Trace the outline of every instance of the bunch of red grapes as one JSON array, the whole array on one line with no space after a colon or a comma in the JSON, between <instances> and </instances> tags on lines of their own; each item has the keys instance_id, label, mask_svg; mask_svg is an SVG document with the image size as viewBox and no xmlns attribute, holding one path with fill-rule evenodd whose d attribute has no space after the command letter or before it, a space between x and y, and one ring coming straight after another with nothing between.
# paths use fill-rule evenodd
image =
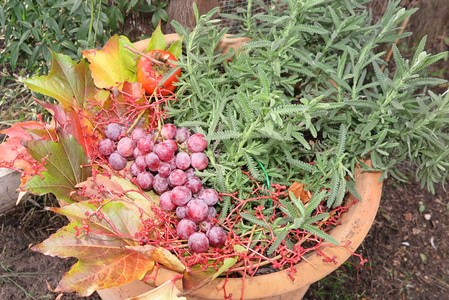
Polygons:
<instances>
[{"instance_id":1,"label":"bunch of red grapes","mask_svg":"<svg viewBox=\"0 0 449 300\"><path fill-rule=\"evenodd\" d=\"M136 128L127 137L125 127L117 123L109 123L105 130L106 138L100 141L98 147L99 153L107 157L111 167L116 170L122 170L127 166L128 162L132 161L128 171L135 177L135 183L145 190L153 190L160 195L160 207L167 211L175 211L177 216L180 220L176 228L177 233L180 238L188 241L189 249L197 253L205 252L210 245L217 247L224 244L226 237L225 231L220 226L212 226L211 221L217 214L214 206L219 200L218 192L213 189L204 188L200 178L194 174L195 170L204 170L208 165L209 161L204 152L207 146L207 141L203 139L204 135L199 133L193 134L185 127L176 128L174 124L165 124L161 129L148 132L141 128Z\"/></svg>"}]
</instances>

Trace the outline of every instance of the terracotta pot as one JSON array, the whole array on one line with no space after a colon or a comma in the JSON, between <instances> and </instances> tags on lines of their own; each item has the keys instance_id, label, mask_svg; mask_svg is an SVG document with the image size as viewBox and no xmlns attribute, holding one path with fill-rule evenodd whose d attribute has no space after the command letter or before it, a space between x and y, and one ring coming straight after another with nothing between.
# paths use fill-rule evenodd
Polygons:
<instances>
[{"instance_id":1,"label":"terracotta pot","mask_svg":"<svg viewBox=\"0 0 449 300\"><path fill-rule=\"evenodd\" d=\"M336 257L336 262L324 262L322 257L316 251L307 256L307 260L302 261L296 265L297 272L292 274L294 281L289 277L286 270L270 274L245 279L243 299L269 299L296 300L301 299L311 284L323 278L336 269L352 255L346 248L330 245L319 249L329 257ZM381 172L362 172L358 169L355 174L356 188L363 200L359 201L350 207L341 219L342 224L333 229L330 233L341 245L346 245L350 242L347 248L353 252L358 248L368 232L376 215L381 197L382 183L379 183ZM154 281L144 283L140 281L135 281L120 287L96 291L103 299L118 300L134 297L152 289L150 285L159 286L179 273L160 268ZM197 300L210 299L223 299L224 295L222 288L225 282L225 278L218 278L209 284L190 295L187 299ZM242 291L242 279L228 279L225 286L227 294L232 293L235 299L239 299ZM355 198L350 194L346 201L351 201ZM181 291L181 284L178 280L178 287Z\"/></svg>"}]
</instances>

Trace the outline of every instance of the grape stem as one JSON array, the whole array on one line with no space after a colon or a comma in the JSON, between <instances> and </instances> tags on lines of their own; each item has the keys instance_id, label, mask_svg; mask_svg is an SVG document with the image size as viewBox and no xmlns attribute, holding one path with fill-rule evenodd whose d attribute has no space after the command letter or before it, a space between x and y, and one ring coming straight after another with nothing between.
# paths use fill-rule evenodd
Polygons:
<instances>
[{"instance_id":1,"label":"grape stem","mask_svg":"<svg viewBox=\"0 0 449 300\"><path fill-rule=\"evenodd\" d=\"M158 65L163 65L164 63L155 59L152 57L138 50L137 50L126 44L125 43L124 48L125 48L138 55L140 55L146 58L152 62Z\"/></svg>"}]
</instances>

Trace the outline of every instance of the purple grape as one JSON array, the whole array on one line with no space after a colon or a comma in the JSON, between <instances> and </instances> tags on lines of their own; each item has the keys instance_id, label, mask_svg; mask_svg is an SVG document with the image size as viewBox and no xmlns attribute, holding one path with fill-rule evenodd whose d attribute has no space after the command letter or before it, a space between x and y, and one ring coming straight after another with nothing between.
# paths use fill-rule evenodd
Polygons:
<instances>
[{"instance_id":1,"label":"purple grape","mask_svg":"<svg viewBox=\"0 0 449 300\"><path fill-rule=\"evenodd\" d=\"M203 153L193 153L191 156L191 163L192 167L200 171L205 169L208 165L209 161L207 156Z\"/></svg>"},{"instance_id":2,"label":"purple grape","mask_svg":"<svg viewBox=\"0 0 449 300\"><path fill-rule=\"evenodd\" d=\"M192 135L187 141L188 148L193 152L201 152L205 150L207 146L207 141L203 139L204 137L204 135L200 133L195 133L197 134Z\"/></svg>"},{"instance_id":3,"label":"purple grape","mask_svg":"<svg viewBox=\"0 0 449 300\"><path fill-rule=\"evenodd\" d=\"M209 247L209 241L205 234L202 232L194 232L188 239L188 246L191 251L198 253L202 253L207 251Z\"/></svg>"},{"instance_id":4,"label":"purple grape","mask_svg":"<svg viewBox=\"0 0 449 300\"><path fill-rule=\"evenodd\" d=\"M176 229L177 234L181 240L187 240L190 236L196 232L196 224L192 221L188 219L183 219L177 224Z\"/></svg>"},{"instance_id":5,"label":"purple grape","mask_svg":"<svg viewBox=\"0 0 449 300\"><path fill-rule=\"evenodd\" d=\"M174 169L170 174L168 178L169 181L172 186L180 186L187 182L187 177L184 171L179 169Z\"/></svg>"},{"instance_id":6,"label":"purple grape","mask_svg":"<svg viewBox=\"0 0 449 300\"><path fill-rule=\"evenodd\" d=\"M159 165L157 172L161 177L168 178L172 170L170 164L165 162L161 162Z\"/></svg>"},{"instance_id":7,"label":"purple grape","mask_svg":"<svg viewBox=\"0 0 449 300\"><path fill-rule=\"evenodd\" d=\"M209 205L208 213L208 217L206 218L211 219L212 219L216 217L217 216L217 212L215 208L216 207L210 206Z\"/></svg>"},{"instance_id":8,"label":"purple grape","mask_svg":"<svg viewBox=\"0 0 449 300\"><path fill-rule=\"evenodd\" d=\"M148 153L152 151L154 147L154 143L153 139L150 134L149 136L148 134L139 139L137 142L137 148L143 153Z\"/></svg>"},{"instance_id":9,"label":"purple grape","mask_svg":"<svg viewBox=\"0 0 449 300\"><path fill-rule=\"evenodd\" d=\"M178 206L186 206L192 198L192 194L190 190L187 188L183 186L177 186L171 190L172 194L171 195L171 199L174 204Z\"/></svg>"},{"instance_id":10,"label":"purple grape","mask_svg":"<svg viewBox=\"0 0 449 300\"><path fill-rule=\"evenodd\" d=\"M144 169L148 166L147 165L146 161L145 156L141 156L143 155L135 157L135 162L134 162L137 166L138 167L142 169Z\"/></svg>"},{"instance_id":11,"label":"purple grape","mask_svg":"<svg viewBox=\"0 0 449 300\"><path fill-rule=\"evenodd\" d=\"M115 150L115 146L114 141L108 138L101 140L98 145L98 149L99 153L105 156L108 156L112 154Z\"/></svg>"},{"instance_id":12,"label":"purple grape","mask_svg":"<svg viewBox=\"0 0 449 300\"><path fill-rule=\"evenodd\" d=\"M209 220L204 220L200 222L199 223L199 229L200 231L205 233L209 231L208 230L211 228L211 221Z\"/></svg>"},{"instance_id":13,"label":"purple grape","mask_svg":"<svg viewBox=\"0 0 449 300\"><path fill-rule=\"evenodd\" d=\"M147 172L143 172L139 174L138 173L136 180L136 184L142 188L142 189L149 190L153 188L154 178L154 177L151 173Z\"/></svg>"},{"instance_id":14,"label":"purple grape","mask_svg":"<svg viewBox=\"0 0 449 300\"><path fill-rule=\"evenodd\" d=\"M148 169L153 172L157 172L160 162L160 160L156 153L152 152L151 152L146 155L145 154L145 159Z\"/></svg>"},{"instance_id":15,"label":"purple grape","mask_svg":"<svg viewBox=\"0 0 449 300\"><path fill-rule=\"evenodd\" d=\"M131 139L137 143L140 138L147 136L147 131L141 128L135 128L131 133Z\"/></svg>"},{"instance_id":16,"label":"purple grape","mask_svg":"<svg viewBox=\"0 0 449 300\"><path fill-rule=\"evenodd\" d=\"M139 156L143 156L147 153L142 152L138 147L135 147L133 153L134 158L137 158Z\"/></svg>"},{"instance_id":17,"label":"purple grape","mask_svg":"<svg viewBox=\"0 0 449 300\"><path fill-rule=\"evenodd\" d=\"M215 226L211 228L210 229L206 235L209 240L209 243L213 246L218 247L224 244L226 240L226 234L222 227Z\"/></svg>"},{"instance_id":18,"label":"purple grape","mask_svg":"<svg viewBox=\"0 0 449 300\"><path fill-rule=\"evenodd\" d=\"M163 193L162 194L159 199L159 204L162 210L171 211L175 209L176 209L176 205L171 201L171 191L167 191Z\"/></svg>"},{"instance_id":19,"label":"purple grape","mask_svg":"<svg viewBox=\"0 0 449 300\"><path fill-rule=\"evenodd\" d=\"M179 143L182 143L188 140L188 139L191 135L190 131L185 127L181 127L176 130L175 140Z\"/></svg>"},{"instance_id":20,"label":"purple grape","mask_svg":"<svg viewBox=\"0 0 449 300\"><path fill-rule=\"evenodd\" d=\"M136 143L130 138L129 137L125 137L121 139L120 139L117 144L117 149L118 153L124 157L128 157L133 156L135 147L136 147Z\"/></svg>"},{"instance_id":21,"label":"purple grape","mask_svg":"<svg viewBox=\"0 0 449 300\"><path fill-rule=\"evenodd\" d=\"M188 177L187 182L183 185L186 187L190 189L192 193L192 194L196 194L200 192L203 186L202 185L201 179L196 176L191 176L193 177Z\"/></svg>"},{"instance_id":22,"label":"purple grape","mask_svg":"<svg viewBox=\"0 0 449 300\"><path fill-rule=\"evenodd\" d=\"M125 129L122 125L115 123L112 123L108 124L105 130L105 133L106 137L114 141L118 141L119 137L125 133Z\"/></svg>"},{"instance_id":23,"label":"purple grape","mask_svg":"<svg viewBox=\"0 0 449 300\"><path fill-rule=\"evenodd\" d=\"M125 168L127 163L127 159L122 156L117 152L114 152L109 156L108 161L109 163L114 170L121 170Z\"/></svg>"},{"instance_id":24,"label":"purple grape","mask_svg":"<svg viewBox=\"0 0 449 300\"><path fill-rule=\"evenodd\" d=\"M161 161L168 161L174 157L174 154L175 152L170 144L165 142L161 142L155 146L154 151L157 155Z\"/></svg>"},{"instance_id":25,"label":"purple grape","mask_svg":"<svg viewBox=\"0 0 449 300\"><path fill-rule=\"evenodd\" d=\"M191 163L190 156L188 153L184 152L179 152L176 156L176 167L179 169L183 170L187 170L190 166Z\"/></svg>"},{"instance_id":26,"label":"purple grape","mask_svg":"<svg viewBox=\"0 0 449 300\"><path fill-rule=\"evenodd\" d=\"M186 216L186 207L184 206L180 206L176 207L176 214L179 219L184 219Z\"/></svg>"},{"instance_id":27,"label":"purple grape","mask_svg":"<svg viewBox=\"0 0 449 300\"><path fill-rule=\"evenodd\" d=\"M167 139L163 142L166 143L169 145L170 145L171 148L175 153L178 149L178 145L176 141L172 139Z\"/></svg>"},{"instance_id":28,"label":"purple grape","mask_svg":"<svg viewBox=\"0 0 449 300\"><path fill-rule=\"evenodd\" d=\"M160 195L166 191L167 191L168 187L168 183L167 179L162 177L158 174L154 176L153 188L155 192L159 195Z\"/></svg>"},{"instance_id":29,"label":"purple grape","mask_svg":"<svg viewBox=\"0 0 449 300\"><path fill-rule=\"evenodd\" d=\"M160 135L165 139L173 139L175 136L177 131L175 125L171 124L166 124L161 128L160 133Z\"/></svg>"},{"instance_id":30,"label":"purple grape","mask_svg":"<svg viewBox=\"0 0 449 300\"><path fill-rule=\"evenodd\" d=\"M216 204L217 203L219 199L219 195L217 191L213 189L206 189L202 191L201 192L198 197L200 199L204 201L208 206L212 206Z\"/></svg>"},{"instance_id":31,"label":"purple grape","mask_svg":"<svg viewBox=\"0 0 449 300\"><path fill-rule=\"evenodd\" d=\"M145 171L145 168L140 168L135 162L131 164L130 169L130 173L135 176L137 176L141 173Z\"/></svg>"},{"instance_id":32,"label":"purple grape","mask_svg":"<svg viewBox=\"0 0 449 300\"><path fill-rule=\"evenodd\" d=\"M205 220L207 218L209 210L207 205L204 201L196 199L193 199L187 203L187 209L186 213L187 217L193 221L198 222Z\"/></svg>"},{"instance_id":33,"label":"purple grape","mask_svg":"<svg viewBox=\"0 0 449 300\"><path fill-rule=\"evenodd\" d=\"M187 168L189 169L185 170L186 176L189 178L193 176L196 176L194 172L196 171L192 168Z\"/></svg>"}]
</instances>

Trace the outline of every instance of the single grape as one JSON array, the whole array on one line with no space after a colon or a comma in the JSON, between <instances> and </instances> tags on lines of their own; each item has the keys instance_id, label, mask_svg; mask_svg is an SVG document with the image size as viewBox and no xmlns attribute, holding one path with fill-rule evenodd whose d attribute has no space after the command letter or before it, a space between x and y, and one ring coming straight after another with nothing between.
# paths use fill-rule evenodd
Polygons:
<instances>
[{"instance_id":1,"label":"single grape","mask_svg":"<svg viewBox=\"0 0 449 300\"><path fill-rule=\"evenodd\" d=\"M188 245L189 249L193 251L193 252L200 253L206 252L209 247L209 241L205 234L202 232L194 232L188 239Z\"/></svg>"},{"instance_id":2,"label":"single grape","mask_svg":"<svg viewBox=\"0 0 449 300\"><path fill-rule=\"evenodd\" d=\"M208 217L206 218L211 219L212 219L216 217L217 216L217 212L215 208L216 207L210 206L209 205L208 213Z\"/></svg>"},{"instance_id":3,"label":"single grape","mask_svg":"<svg viewBox=\"0 0 449 300\"><path fill-rule=\"evenodd\" d=\"M191 168L187 168L189 169L185 170L186 176L189 178L193 176L196 176L194 172L195 172L195 169Z\"/></svg>"},{"instance_id":4,"label":"single grape","mask_svg":"<svg viewBox=\"0 0 449 300\"><path fill-rule=\"evenodd\" d=\"M147 131L141 128L135 128L131 133L131 139L137 143L139 139L147 135L148 134Z\"/></svg>"},{"instance_id":5,"label":"single grape","mask_svg":"<svg viewBox=\"0 0 449 300\"><path fill-rule=\"evenodd\" d=\"M154 178L154 177L151 173L147 172L143 172L139 174L138 173L136 180L136 184L142 188L142 189L149 190L153 188Z\"/></svg>"},{"instance_id":6,"label":"single grape","mask_svg":"<svg viewBox=\"0 0 449 300\"><path fill-rule=\"evenodd\" d=\"M191 163L192 167L200 171L205 169L208 165L209 161L207 156L203 153L193 153L191 156Z\"/></svg>"},{"instance_id":7,"label":"single grape","mask_svg":"<svg viewBox=\"0 0 449 300\"><path fill-rule=\"evenodd\" d=\"M207 141L203 139L204 137L204 135L200 133L197 133L193 135L189 137L189 138L187 141L188 148L193 152L201 152L205 150L207 146Z\"/></svg>"},{"instance_id":8,"label":"single grape","mask_svg":"<svg viewBox=\"0 0 449 300\"><path fill-rule=\"evenodd\" d=\"M138 167L142 169L144 169L148 166L147 165L146 161L145 156L142 155L140 156L135 157L135 162L134 162L137 166Z\"/></svg>"},{"instance_id":9,"label":"single grape","mask_svg":"<svg viewBox=\"0 0 449 300\"><path fill-rule=\"evenodd\" d=\"M170 174L168 178L169 181L172 186L180 186L187 182L187 177L184 171L179 169L174 169Z\"/></svg>"},{"instance_id":10,"label":"single grape","mask_svg":"<svg viewBox=\"0 0 449 300\"><path fill-rule=\"evenodd\" d=\"M181 127L176 130L176 134L174 139L179 143L182 143L188 140L188 139L191 135L190 130L185 127Z\"/></svg>"},{"instance_id":11,"label":"single grape","mask_svg":"<svg viewBox=\"0 0 449 300\"><path fill-rule=\"evenodd\" d=\"M156 153L152 152L149 153L145 155L145 159L148 169L153 172L157 172L160 162L160 160Z\"/></svg>"},{"instance_id":12,"label":"single grape","mask_svg":"<svg viewBox=\"0 0 449 300\"><path fill-rule=\"evenodd\" d=\"M165 142L161 142L155 146L154 151L157 155L161 161L168 161L173 157L175 152L170 144Z\"/></svg>"},{"instance_id":13,"label":"single grape","mask_svg":"<svg viewBox=\"0 0 449 300\"><path fill-rule=\"evenodd\" d=\"M136 144L132 139L128 137L123 137L125 138L120 139L117 144L117 150L121 156L122 155L124 157L129 157L133 155Z\"/></svg>"},{"instance_id":14,"label":"single grape","mask_svg":"<svg viewBox=\"0 0 449 300\"><path fill-rule=\"evenodd\" d=\"M209 231L208 230L211 228L211 221L209 220L204 220L200 222L199 223L199 229L200 231L205 233Z\"/></svg>"},{"instance_id":15,"label":"single grape","mask_svg":"<svg viewBox=\"0 0 449 300\"><path fill-rule=\"evenodd\" d=\"M162 194L159 199L159 204L162 210L171 211L175 209L176 209L176 205L171 201L171 191L167 191L163 193Z\"/></svg>"},{"instance_id":16,"label":"single grape","mask_svg":"<svg viewBox=\"0 0 449 300\"><path fill-rule=\"evenodd\" d=\"M217 191L213 189L205 189L199 194L198 198L204 201L208 206L212 206L216 204L217 203L219 199L219 195Z\"/></svg>"},{"instance_id":17,"label":"single grape","mask_svg":"<svg viewBox=\"0 0 449 300\"><path fill-rule=\"evenodd\" d=\"M183 219L177 224L176 229L177 234L181 240L187 240L190 236L196 232L196 224L192 221L188 219Z\"/></svg>"},{"instance_id":18,"label":"single grape","mask_svg":"<svg viewBox=\"0 0 449 300\"><path fill-rule=\"evenodd\" d=\"M141 173L145 171L145 168L143 168L139 167L135 162L131 164L130 168L130 172L133 176L137 176Z\"/></svg>"},{"instance_id":19,"label":"single grape","mask_svg":"<svg viewBox=\"0 0 449 300\"><path fill-rule=\"evenodd\" d=\"M153 151L154 146L154 142L152 136L147 134L139 139L137 142L137 147L141 152L146 153Z\"/></svg>"},{"instance_id":20,"label":"single grape","mask_svg":"<svg viewBox=\"0 0 449 300\"><path fill-rule=\"evenodd\" d=\"M105 156L108 156L112 154L115 150L115 146L114 141L108 138L101 140L98 145L98 149L99 153Z\"/></svg>"},{"instance_id":21,"label":"single grape","mask_svg":"<svg viewBox=\"0 0 449 300\"><path fill-rule=\"evenodd\" d=\"M201 179L196 176L191 176L193 177L188 177L187 182L183 185L186 187L190 189L192 193L192 194L196 194L200 192L203 186L202 185Z\"/></svg>"},{"instance_id":22,"label":"single grape","mask_svg":"<svg viewBox=\"0 0 449 300\"><path fill-rule=\"evenodd\" d=\"M105 130L105 133L106 137L114 141L118 141L119 137L124 134L125 130L125 129L122 125L115 123L111 123L109 124L108 124Z\"/></svg>"},{"instance_id":23,"label":"single grape","mask_svg":"<svg viewBox=\"0 0 449 300\"><path fill-rule=\"evenodd\" d=\"M157 172L161 177L168 178L172 170L170 164L166 162L161 162L159 165Z\"/></svg>"},{"instance_id":24,"label":"single grape","mask_svg":"<svg viewBox=\"0 0 449 300\"><path fill-rule=\"evenodd\" d=\"M186 207L187 207L186 213L187 217L193 221L198 222L205 220L207 218L209 210L207 205L204 201L197 199L193 199L188 202Z\"/></svg>"},{"instance_id":25,"label":"single grape","mask_svg":"<svg viewBox=\"0 0 449 300\"><path fill-rule=\"evenodd\" d=\"M160 133L160 135L165 139L172 139L175 137L176 133L176 129L175 125L171 124L166 124L161 128Z\"/></svg>"},{"instance_id":26,"label":"single grape","mask_svg":"<svg viewBox=\"0 0 449 300\"><path fill-rule=\"evenodd\" d=\"M215 226L211 228L210 229L206 234L207 238L209 239L209 243L213 246L218 247L224 244L226 240L226 233L223 229L223 228L216 226Z\"/></svg>"},{"instance_id":27,"label":"single grape","mask_svg":"<svg viewBox=\"0 0 449 300\"><path fill-rule=\"evenodd\" d=\"M127 159L122 156L117 152L113 152L109 157L108 159L109 163L114 170L121 170L125 168L127 163Z\"/></svg>"},{"instance_id":28,"label":"single grape","mask_svg":"<svg viewBox=\"0 0 449 300\"><path fill-rule=\"evenodd\" d=\"M178 206L186 206L192 198L192 194L190 190L187 188L183 186L177 186L171 190L171 199L174 204Z\"/></svg>"},{"instance_id":29,"label":"single grape","mask_svg":"<svg viewBox=\"0 0 449 300\"><path fill-rule=\"evenodd\" d=\"M160 195L166 191L168 190L168 183L167 179L162 177L158 174L154 176L153 187L154 191L159 195Z\"/></svg>"},{"instance_id":30,"label":"single grape","mask_svg":"<svg viewBox=\"0 0 449 300\"><path fill-rule=\"evenodd\" d=\"M175 161L177 169L185 170L189 168L190 166L190 156L188 153L184 152L179 152L176 156L176 161Z\"/></svg>"},{"instance_id":31,"label":"single grape","mask_svg":"<svg viewBox=\"0 0 449 300\"><path fill-rule=\"evenodd\" d=\"M171 148L175 153L178 149L178 145L176 141L172 139L167 139L163 142L166 143L169 145L170 145Z\"/></svg>"},{"instance_id":32,"label":"single grape","mask_svg":"<svg viewBox=\"0 0 449 300\"><path fill-rule=\"evenodd\" d=\"M139 156L143 156L147 153L142 152L138 147L135 147L133 153L134 158L137 158Z\"/></svg>"},{"instance_id":33,"label":"single grape","mask_svg":"<svg viewBox=\"0 0 449 300\"><path fill-rule=\"evenodd\" d=\"M184 219L186 216L186 207L184 206L180 206L176 207L176 214L179 219Z\"/></svg>"}]
</instances>

